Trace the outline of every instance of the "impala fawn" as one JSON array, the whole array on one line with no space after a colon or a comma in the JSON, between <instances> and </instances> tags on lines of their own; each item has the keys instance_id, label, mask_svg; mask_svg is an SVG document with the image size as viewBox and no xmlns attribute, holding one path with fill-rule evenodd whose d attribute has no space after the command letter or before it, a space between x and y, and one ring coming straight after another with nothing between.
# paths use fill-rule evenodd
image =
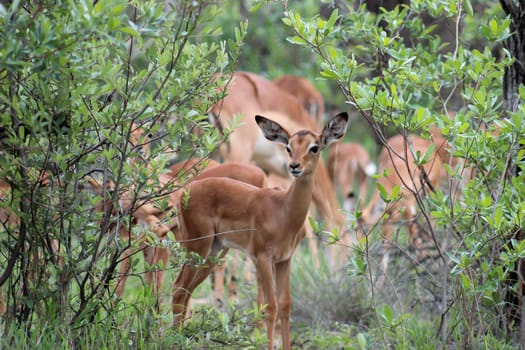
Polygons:
<instances>
[{"instance_id":1,"label":"impala fawn","mask_svg":"<svg viewBox=\"0 0 525 350\"><path fill-rule=\"evenodd\" d=\"M267 139L284 145L290 157L289 170L294 179L289 189L285 190L265 188L261 189L235 180L224 178L210 178L192 182L186 189L187 197L179 202L180 228L177 239L183 248L200 255L205 259L204 265L196 266L184 263L173 287L173 303L174 325L179 326L183 321L192 292L209 274L215 257L223 258L230 248L241 250L250 257L255 266L259 292L258 305L266 304L266 321L268 341L268 349L273 349L275 324L278 316L281 322L281 332L283 349L291 349L289 320L291 305L289 277L291 260L294 251L304 234L304 223L312 198L315 174L320 161L320 152L330 144L344 136L348 121L347 113L341 113L330 120L320 134L312 131L304 130L291 134L275 122L257 115L255 120Z\"/></svg>"}]
</instances>

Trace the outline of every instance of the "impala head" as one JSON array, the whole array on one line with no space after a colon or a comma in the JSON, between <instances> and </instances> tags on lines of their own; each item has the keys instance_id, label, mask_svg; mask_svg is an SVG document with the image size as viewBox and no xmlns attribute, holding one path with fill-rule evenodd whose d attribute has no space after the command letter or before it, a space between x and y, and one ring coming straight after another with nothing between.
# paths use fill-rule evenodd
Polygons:
<instances>
[{"instance_id":1,"label":"impala head","mask_svg":"<svg viewBox=\"0 0 525 350\"><path fill-rule=\"evenodd\" d=\"M347 113L340 113L331 119L325 126L321 134L306 130L299 131L291 135L278 123L264 117L257 115L255 118L264 135L268 140L284 144L290 157L289 170L292 176L299 177L305 174L310 174L315 171L322 150L332 143L342 138L345 134L348 123L348 117Z\"/></svg>"}]
</instances>

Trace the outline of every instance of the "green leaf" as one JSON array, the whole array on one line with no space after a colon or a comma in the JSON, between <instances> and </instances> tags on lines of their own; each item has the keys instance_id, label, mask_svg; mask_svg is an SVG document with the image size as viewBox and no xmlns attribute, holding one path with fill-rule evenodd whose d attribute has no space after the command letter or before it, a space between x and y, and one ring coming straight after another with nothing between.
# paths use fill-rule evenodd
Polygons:
<instances>
[{"instance_id":1,"label":"green leaf","mask_svg":"<svg viewBox=\"0 0 525 350\"><path fill-rule=\"evenodd\" d=\"M470 291L472 288L472 283L470 279L464 274L460 274L461 282L461 283L463 287L466 291Z\"/></svg>"},{"instance_id":2,"label":"green leaf","mask_svg":"<svg viewBox=\"0 0 525 350\"><path fill-rule=\"evenodd\" d=\"M382 315L389 325L393 323L393 312L392 308L388 305L383 306Z\"/></svg>"},{"instance_id":3,"label":"green leaf","mask_svg":"<svg viewBox=\"0 0 525 350\"><path fill-rule=\"evenodd\" d=\"M474 16L473 8L470 0L463 0L463 5L467 14L472 17L473 16Z\"/></svg>"},{"instance_id":4,"label":"green leaf","mask_svg":"<svg viewBox=\"0 0 525 350\"><path fill-rule=\"evenodd\" d=\"M398 198L400 191L400 187L401 186L397 185L395 186L394 186L390 195L390 198L394 200Z\"/></svg>"},{"instance_id":5,"label":"green leaf","mask_svg":"<svg viewBox=\"0 0 525 350\"><path fill-rule=\"evenodd\" d=\"M381 199L386 202L390 202L390 199L386 190L384 186L381 184L377 182L376 185L376 186L379 191Z\"/></svg>"},{"instance_id":6,"label":"green leaf","mask_svg":"<svg viewBox=\"0 0 525 350\"><path fill-rule=\"evenodd\" d=\"M339 77L336 72L332 71L328 71L324 70L326 71L321 71L320 74L322 77L334 80L338 80Z\"/></svg>"},{"instance_id":7,"label":"green leaf","mask_svg":"<svg viewBox=\"0 0 525 350\"><path fill-rule=\"evenodd\" d=\"M502 223L503 215L503 208L500 206L499 206L495 209L494 216L494 223L496 228L500 228Z\"/></svg>"},{"instance_id":8,"label":"green leaf","mask_svg":"<svg viewBox=\"0 0 525 350\"><path fill-rule=\"evenodd\" d=\"M294 44L300 45L302 46L306 46L308 43L302 38L298 36L294 36L292 37L288 37L286 40L291 43Z\"/></svg>"},{"instance_id":9,"label":"green leaf","mask_svg":"<svg viewBox=\"0 0 525 350\"><path fill-rule=\"evenodd\" d=\"M329 19L328 18L327 26L329 29L334 27L334 26L336 22L339 17L339 12L337 8L335 8L332 12Z\"/></svg>"},{"instance_id":10,"label":"green leaf","mask_svg":"<svg viewBox=\"0 0 525 350\"><path fill-rule=\"evenodd\" d=\"M264 0L259 2L257 2L252 6L250 7L248 11L252 13L256 12L262 8L265 4Z\"/></svg>"},{"instance_id":11,"label":"green leaf","mask_svg":"<svg viewBox=\"0 0 525 350\"><path fill-rule=\"evenodd\" d=\"M498 23L495 19L491 19L489 22L489 27L491 31L491 34L496 35L498 34Z\"/></svg>"},{"instance_id":12,"label":"green leaf","mask_svg":"<svg viewBox=\"0 0 525 350\"><path fill-rule=\"evenodd\" d=\"M359 333L357 336L357 340L359 345L361 349L369 349L369 342L367 338L363 333Z\"/></svg>"}]
</instances>

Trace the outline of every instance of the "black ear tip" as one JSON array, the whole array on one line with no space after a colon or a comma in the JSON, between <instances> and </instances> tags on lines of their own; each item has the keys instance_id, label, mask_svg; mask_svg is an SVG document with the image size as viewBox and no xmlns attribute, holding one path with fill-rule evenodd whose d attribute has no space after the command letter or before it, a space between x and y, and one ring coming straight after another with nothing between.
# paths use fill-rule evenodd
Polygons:
<instances>
[{"instance_id":1,"label":"black ear tip","mask_svg":"<svg viewBox=\"0 0 525 350\"><path fill-rule=\"evenodd\" d=\"M255 119L257 123L258 123L264 120L265 118L266 120L266 118L260 115L255 115Z\"/></svg>"},{"instance_id":2,"label":"black ear tip","mask_svg":"<svg viewBox=\"0 0 525 350\"><path fill-rule=\"evenodd\" d=\"M344 119L346 121L348 121L349 117L347 112L342 112L337 115L337 116Z\"/></svg>"}]
</instances>

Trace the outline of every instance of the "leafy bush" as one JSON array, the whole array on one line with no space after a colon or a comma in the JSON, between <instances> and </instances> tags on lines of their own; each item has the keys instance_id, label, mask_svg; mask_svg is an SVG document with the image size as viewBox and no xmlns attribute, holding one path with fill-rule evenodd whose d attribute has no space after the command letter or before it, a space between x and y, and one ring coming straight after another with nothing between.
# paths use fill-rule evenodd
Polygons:
<instances>
[{"instance_id":1,"label":"leafy bush","mask_svg":"<svg viewBox=\"0 0 525 350\"><path fill-rule=\"evenodd\" d=\"M283 21L296 31L290 42L315 50L321 61L321 76L337 82L348 103L374 128L379 141L387 138L386 128L399 134L418 133L429 138L430 127L438 127L447 138L454 156L463 160L476 174L468 180L467 168L448 166L450 180L466 180L460 196L457 187L447 186L430 194L426 200L420 192L419 210L427 220L438 257L439 267L435 273L439 292L437 319L442 320L437 331L443 344L457 344L462 347L475 347L495 339L506 343L509 330L518 331L510 322L504 296L512 286L508 281L511 273L522 256L522 242L512 240L520 230L523 210L523 173L516 174L513 169L522 168L524 124L523 104L515 112L503 110L502 82L503 74L513 61L508 52L495 53L500 43L508 38L510 21L502 16L482 22L475 18L470 2L413 1L408 5L401 5L390 11L382 11L377 15L366 12L364 6L358 8L346 7L340 12L334 11L329 19L314 17L308 19L290 10ZM447 19L459 29L465 17L466 31L455 31L456 41L445 43L431 24ZM475 26L487 47L476 47L463 42L473 38L471 31ZM356 259L368 259L367 251L363 251ZM365 261L357 265L368 268L373 265ZM378 319L386 314L377 308ZM378 320L378 327L385 329L385 325ZM363 242L361 249L366 250L369 245ZM522 102L525 89L520 88ZM385 337L385 346L391 338Z\"/></svg>"},{"instance_id":2,"label":"leafy bush","mask_svg":"<svg viewBox=\"0 0 525 350\"><path fill-rule=\"evenodd\" d=\"M158 177L167 162L181 154L205 157L215 150L219 141L216 131L208 125L206 114L211 105L219 99L216 88L222 81L215 74L232 70L243 33L240 29L236 40L230 42L230 52L223 43L202 42L199 38L216 32L218 28L208 25L219 9L205 2L181 1L164 8L164 3L153 1L113 1L47 2L14 1L7 9L0 5L1 60L0 65L0 178L6 185L1 194L0 209L11 217L20 218L18 226L3 222L0 231L0 284L6 292L7 312L4 318L3 346L16 346L27 341L33 345L55 343L89 348L112 344L117 348L146 341L151 331L146 327L155 322L138 311L131 314L128 325L121 325L120 311L123 306L114 296L114 280L117 276L117 266L130 248L136 247L135 239L118 240L118 228L131 226L134 210L177 189L169 186L158 190ZM91 177L111 186L104 197L90 191L87 181ZM119 211L119 200L123 193L130 193L131 209ZM138 127L144 132L140 139L134 141L132 134ZM119 337L115 337L114 327L126 329Z\"/></svg>"}]
</instances>

